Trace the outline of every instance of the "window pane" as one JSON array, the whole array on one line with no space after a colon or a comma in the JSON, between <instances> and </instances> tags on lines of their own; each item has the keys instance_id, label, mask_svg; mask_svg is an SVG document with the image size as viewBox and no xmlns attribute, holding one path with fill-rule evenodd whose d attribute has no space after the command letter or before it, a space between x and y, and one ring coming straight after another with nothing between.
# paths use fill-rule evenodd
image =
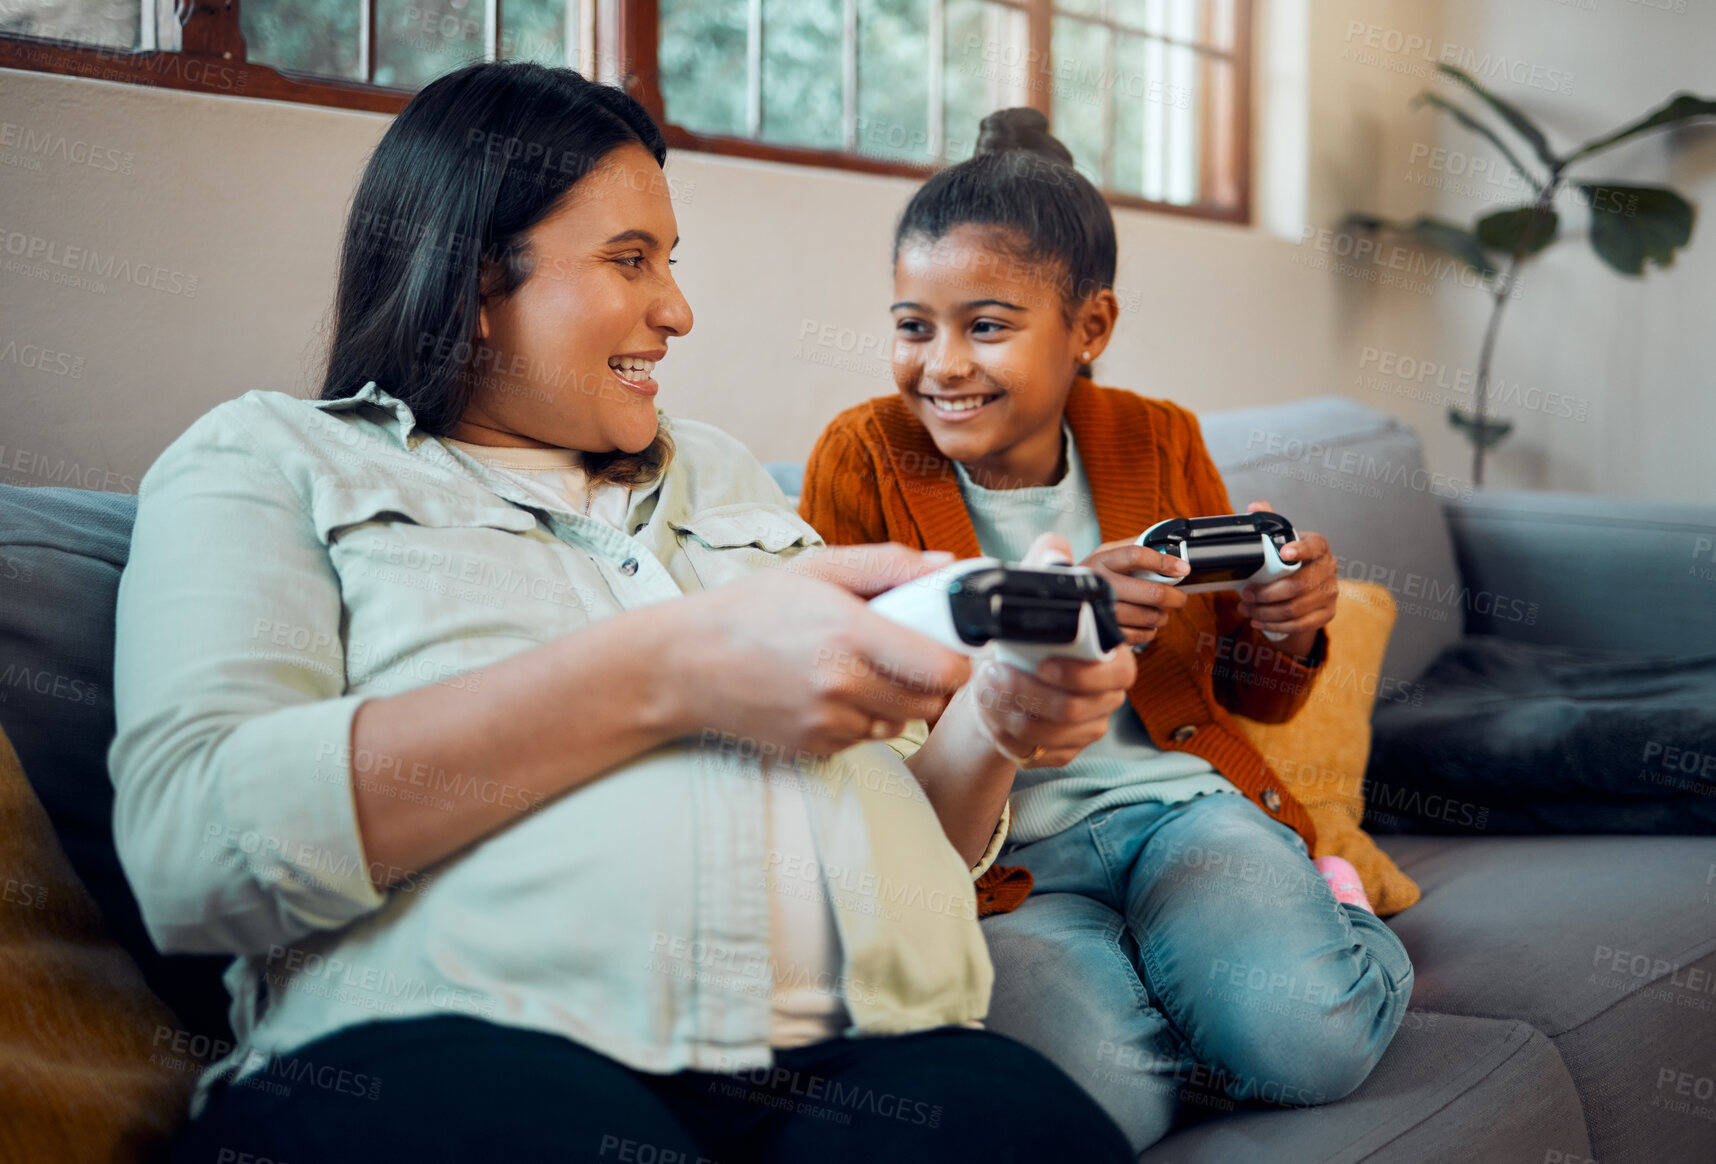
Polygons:
<instances>
[{"instance_id":1,"label":"window pane","mask_svg":"<svg viewBox=\"0 0 1716 1164\"><path fill-rule=\"evenodd\" d=\"M244 0L240 7L240 23L249 59L284 71L318 76L362 80L363 62L358 58L360 7L352 0Z\"/></svg>"},{"instance_id":2,"label":"window pane","mask_svg":"<svg viewBox=\"0 0 1716 1164\"><path fill-rule=\"evenodd\" d=\"M1103 12L1103 0L1056 0L1054 7L1058 12L1077 13L1094 16L1101 16Z\"/></svg>"},{"instance_id":3,"label":"window pane","mask_svg":"<svg viewBox=\"0 0 1716 1164\"><path fill-rule=\"evenodd\" d=\"M992 111L1029 104L1029 89L1032 79L1028 56L1028 23L1025 12L984 0L947 0L944 81L944 125L945 159L951 163L966 159L973 153L981 119ZM1046 84L1045 78L1036 77L1036 84Z\"/></svg>"},{"instance_id":4,"label":"window pane","mask_svg":"<svg viewBox=\"0 0 1716 1164\"><path fill-rule=\"evenodd\" d=\"M658 61L660 82L668 121L695 132L742 136L746 130L747 67L747 0L660 0Z\"/></svg>"},{"instance_id":5,"label":"window pane","mask_svg":"<svg viewBox=\"0 0 1716 1164\"><path fill-rule=\"evenodd\" d=\"M1143 175L1140 192L1144 197L1159 201L1166 200L1167 140L1168 109L1167 104L1146 102L1142 109L1143 130L1141 143L1143 154ZM1144 42L1144 77L1167 84L1167 48L1161 40L1152 38ZM1158 35L1165 31L1163 16L1164 0L1147 0L1144 27Z\"/></svg>"},{"instance_id":6,"label":"window pane","mask_svg":"<svg viewBox=\"0 0 1716 1164\"><path fill-rule=\"evenodd\" d=\"M858 115L859 120L858 147L860 153L915 162L929 162L928 105L928 51L927 4L922 0L859 0Z\"/></svg>"},{"instance_id":7,"label":"window pane","mask_svg":"<svg viewBox=\"0 0 1716 1164\"><path fill-rule=\"evenodd\" d=\"M1165 201L1190 205L1198 200L1200 143L1198 129L1201 110L1197 90L1199 71L1199 53L1181 44L1167 48L1167 71L1165 82L1173 93L1185 92L1193 96L1183 105L1167 106L1167 155ZM1194 42L1199 34L1200 0L1168 0L1168 35L1177 41Z\"/></svg>"},{"instance_id":8,"label":"window pane","mask_svg":"<svg viewBox=\"0 0 1716 1164\"><path fill-rule=\"evenodd\" d=\"M1159 31L1157 12L1160 8L1159 0L1115 0L1115 20L1121 25L1131 29L1147 29Z\"/></svg>"},{"instance_id":9,"label":"window pane","mask_svg":"<svg viewBox=\"0 0 1716 1164\"><path fill-rule=\"evenodd\" d=\"M576 49L576 22L578 7L575 1L569 5L565 0L502 0L498 53L499 58L529 60L552 66L564 66L569 63L565 31L569 19L574 24L574 53Z\"/></svg>"},{"instance_id":10,"label":"window pane","mask_svg":"<svg viewBox=\"0 0 1716 1164\"><path fill-rule=\"evenodd\" d=\"M779 143L837 149L844 147L842 120L844 108L842 50L843 5L837 0L763 0L764 35L762 61L762 139Z\"/></svg>"},{"instance_id":11,"label":"window pane","mask_svg":"<svg viewBox=\"0 0 1716 1164\"><path fill-rule=\"evenodd\" d=\"M413 90L462 65L483 58L485 39L484 12L480 0L376 0L376 84Z\"/></svg>"},{"instance_id":12,"label":"window pane","mask_svg":"<svg viewBox=\"0 0 1716 1164\"><path fill-rule=\"evenodd\" d=\"M0 6L0 32L133 50L138 45L141 14L140 0L19 0L11 0Z\"/></svg>"},{"instance_id":13,"label":"window pane","mask_svg":"<svg viewBox=\"0 0 1716 1164\"><path fill-rule=\"evenodd\" d=\"M1102 170L1104 149L1105 49L1110 32L1101 25L1058 17L1054 23L1052 49L1054 72L1053 132L1072 152L1078 169L1099 186L1104 184Z\"/></svg>"},{"instance_id":14,"label":"window pane","mask_svg":"<svg viewBox=\"0 0 1716 1164\"><path fill-rule=\"evenodd\" d=\"M1146 68L1147 42L1143 37L1119 34L1116 42L1115 73L1112 91L1114 128L1112 189L1131 194L1142 194L1145 147L1145 105L1162 102L1163 88L1161 77L1152 77Z\"/></svg>"}]
</instances>

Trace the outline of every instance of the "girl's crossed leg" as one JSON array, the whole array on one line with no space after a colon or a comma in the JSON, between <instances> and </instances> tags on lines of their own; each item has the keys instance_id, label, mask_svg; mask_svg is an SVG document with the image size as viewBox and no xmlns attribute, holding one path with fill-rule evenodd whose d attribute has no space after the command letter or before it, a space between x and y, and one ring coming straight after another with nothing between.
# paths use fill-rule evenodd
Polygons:
<instances>
[{"instance_id":1,"label":"girl's crossed leg","mask_svg":"<svg viewBox=\"0 0 1716 1164\"><path fill-rule=\"evenodd\" d=\"M1221 1096L1295 1105L1328 1103L1352 1092L1376 1065L1404 1015L1413 982L1410 962L1396 935L1369 911L1338 903L1294 834L1238 795L1216 794L1173 805L1141 804L1108 812L1003 857L1031 868L1038 888L1017 911L983 921L997 973L988 1027L1034 1046L1086 1088L1121 1126L1139 1152L1166 1134L1185 1105Z\"/></svg>"}]
</instances>

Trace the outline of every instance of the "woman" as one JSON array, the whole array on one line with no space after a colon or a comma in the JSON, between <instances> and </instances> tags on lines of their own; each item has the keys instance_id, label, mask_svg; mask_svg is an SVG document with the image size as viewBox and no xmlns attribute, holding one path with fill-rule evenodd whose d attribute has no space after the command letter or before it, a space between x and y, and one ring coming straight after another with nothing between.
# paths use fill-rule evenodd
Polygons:
<instances>
[{"instance_id":1,"label":"woman","mask_svg":"<svg viewBox=\"0 0 1716 1164\"><path fill-rule=\"evenodd\" d=\"M939 560L889 545L798 556L817 542L745 449L714 428L659 417L653 368L693 319L668 269L676 234L659 132L636 102L564 70L493 63L460 70L418 93L375 150L356 195L344 243L329 370L318 402L258 391L213 409L167 450L147 476L119 601L113 773L118 849L161 949L229 952L236 1049L201 1080L182 1158L775 1160L1125 1158L1125 1141L1087 1098L1034 1051L978 1030L991 980L971 887L1003 842L1013 757L1070 755L1096 735L1134 673L1130 656L1068 668L1058 688L1001 668L972 678L964 659L870 613L858 597L920 574ZM940 717L921 749L898 738L909 722Z\"/></svg>"}]
</instances>

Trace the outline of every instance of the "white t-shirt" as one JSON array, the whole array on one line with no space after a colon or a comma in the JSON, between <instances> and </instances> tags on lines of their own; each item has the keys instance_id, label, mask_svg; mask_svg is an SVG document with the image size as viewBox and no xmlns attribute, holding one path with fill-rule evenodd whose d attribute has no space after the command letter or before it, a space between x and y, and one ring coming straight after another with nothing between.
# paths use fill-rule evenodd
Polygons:
<instances>
[{"instance_id":1,"label":"white t-shirt","mask_svg":"<svg viewBox=\"0 0 1716 1164\"><path fill-rule=\"evenodd\" d=\"M839 1036L851 1022L835 986L842 967L842 952L825 878L811 829L803 782L791 770L769 772L768 816L772 982L771 1045L781 1048L799 1047ZM600 485L592 490L578 450L489 446L441 438L553 507L566 507L624 530L631 490L617 485Z\"/></svg>"},{"instance_id":2,"label":"white t-shirt","mask_svg":"<svg viewBox=\"0 0 1716 1164\"><path fill-rule=\"evenodd\" d=\"M442 437L445 443L458 449L547 503L557 507L564 506L623 530L629 508L630 488L608 484L591 489L589 479L582 466L582 453L577 450L558 448L522 448L481 445Z\"/></svg>"}]
</instances>

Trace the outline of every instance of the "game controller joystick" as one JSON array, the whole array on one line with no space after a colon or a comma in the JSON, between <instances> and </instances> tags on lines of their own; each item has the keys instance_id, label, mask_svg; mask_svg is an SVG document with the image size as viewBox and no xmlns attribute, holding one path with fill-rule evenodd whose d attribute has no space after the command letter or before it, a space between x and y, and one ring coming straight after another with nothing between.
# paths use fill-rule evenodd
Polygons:
<instances>
[{"instance_id":1,"label":"game controller joystick","mask_svg":"<svg viewBox=\"0 0 1716 1164\"><path fill-rule=\"evenodd\" d=\"M1279 549L1297 538L1290 521L1271 511L1200 518L1174 518L1157 523L1144 532L1135 543L1187 562L1191 572L1181 579L1146 570L1135 572L1135 577L1176 586L1186 593L1239 590L1254 582L1260 586L1296 572L1302 563L1281 561ZM1288 633L1263 631L1264 637L1276 643L1287 639Z\"/></svg>"},{"instance_id":2,"label":"game controller joystick","mask_svg":"<svg viewBox=\"0 0 1716 1164\"><path fill-rule=\"evenodd\" d=\"M879 614L963 653L973 654L989 642L995 642L997 659L1031 673L1042 660L1054 656L1099 660L1124 641L1108 582L1087 568L1071 566L1039 569L1008 565L990 557L961 561L894 588L872 599L869 606Z\"/></svg>"}]
</instances>

